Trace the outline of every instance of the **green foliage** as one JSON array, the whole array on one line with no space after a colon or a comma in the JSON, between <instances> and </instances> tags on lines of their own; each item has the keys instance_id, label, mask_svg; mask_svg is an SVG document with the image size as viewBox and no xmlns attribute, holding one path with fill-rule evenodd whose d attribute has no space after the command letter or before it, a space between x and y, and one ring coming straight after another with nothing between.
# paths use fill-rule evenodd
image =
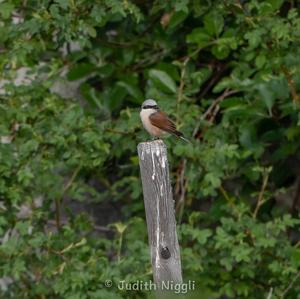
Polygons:
<instances>
[{"instance_id":1,"label":"green foliage","mask_svg":"<svg viewBox=\"0 0 300 299\"><path fill-rule=\"evenodd\" d=\"M269 0L229 1L184 0L166 1L118 1L56 0L0 1L0 276L0 290L2 298L151 298L152 294L146 291L131 292L118 290L118 281L148 280L152 279L136 145L150 137L140 128L139 107L145 98L153 98L173 117L179 128L193 143L186 144L172 137L166 139L178 213L178 225L184 279L195 280L196 290L188 295L209 298L300 298L300 264L298 204L300 113L300 49L299 44L300 30L299 3L295 1ZM117 211L122 216L103 220L105 227L96 225L91 215L74 210L72 204L79 202L83 205L114 206L114 210L105 211L99 218ZM105 286L105 280L112 280L112 287Z\"/></svg>"}]
</instances>

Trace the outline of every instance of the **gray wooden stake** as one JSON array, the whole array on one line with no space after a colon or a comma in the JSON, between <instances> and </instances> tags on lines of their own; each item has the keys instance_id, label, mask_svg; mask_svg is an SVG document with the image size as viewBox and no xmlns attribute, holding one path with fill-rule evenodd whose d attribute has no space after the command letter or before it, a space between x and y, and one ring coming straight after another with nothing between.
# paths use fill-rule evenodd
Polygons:
<instances>
[{"instance_id":1,"label":"gray wooden stake","mask_svg":"<svg viewBox=\"0 0 300 299\"><path fill-rule=\"evenodd\" d=\"M174 204L169 174L169 170L167 156L167 149L162 139L149 142L143 142L138 145L138 151L143 191L146 216L148 232L149 244L151 252L151 258L154 280L157 286L161 287L163 282L171 281L175 283L182 283L182 279L180 253L176 230L176 226Z\"/></svg>"}]
</instances>

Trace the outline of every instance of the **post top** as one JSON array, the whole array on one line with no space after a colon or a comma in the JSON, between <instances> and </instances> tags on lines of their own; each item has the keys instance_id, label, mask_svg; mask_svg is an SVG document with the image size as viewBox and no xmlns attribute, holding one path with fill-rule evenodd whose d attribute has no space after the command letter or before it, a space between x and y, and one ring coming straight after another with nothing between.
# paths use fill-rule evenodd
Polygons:
<instances>
[{"instance_id":1,"label":"post top","mask_svg":"<svg viewBox=\"0 0 300 299\"><path fill-rule=\"evenodd\" d=\"M166 148L166 146L162 139L156 139L158 140L147 141L139 143L137 147L139 149L137 150L150 149L152 150Z\"/></svg>"},{"instance_id":2,"label":"post top","mask_svg":"<svg viewBox=\"0 0 300 299\"><path fill-rule=\"evenodd\" d=\"M142 144L157 143L164 143L162 139L157 139L153 140L145 141L138 144Z\"/></svg>"}]
</instances>

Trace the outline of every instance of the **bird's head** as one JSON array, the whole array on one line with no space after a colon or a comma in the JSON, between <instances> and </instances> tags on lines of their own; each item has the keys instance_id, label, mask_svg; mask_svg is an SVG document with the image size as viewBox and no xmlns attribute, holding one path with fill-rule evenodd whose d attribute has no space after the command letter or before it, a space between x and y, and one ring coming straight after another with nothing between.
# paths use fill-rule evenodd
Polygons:
<instances>
[{"instance_id":1,"label":"bird's head","mask_svg":"<svg viewBox=\"0 0 300 299\"><path fill-rule=\"evenodd\" d=\"M148 99L144 101L141 107L142 111L144 109L152 109L159 110L159 108L156 102L157 101L155 101L152 99Z\"/></svg>"}]
</instances>

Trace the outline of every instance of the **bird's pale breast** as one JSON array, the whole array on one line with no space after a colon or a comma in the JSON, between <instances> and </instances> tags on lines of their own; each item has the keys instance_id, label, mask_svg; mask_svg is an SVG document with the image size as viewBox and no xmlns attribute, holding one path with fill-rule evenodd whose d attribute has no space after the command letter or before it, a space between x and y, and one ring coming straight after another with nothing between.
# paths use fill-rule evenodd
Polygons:
<instances>
[{"instance_id":1,"label":"bird's pale breast","mask_svg":"<svg viewBox=\"0 0 300 299\"><path fill-rule=\"evenodd\" d=\"M163 131L157 127L153 126L150 121L149 118L150 115L156 112L156 110L154 109L142 109L140 113L141 120L145 129L149 132L152 136L159 137L162 135Z\"/></svg>"}]
</instances>

